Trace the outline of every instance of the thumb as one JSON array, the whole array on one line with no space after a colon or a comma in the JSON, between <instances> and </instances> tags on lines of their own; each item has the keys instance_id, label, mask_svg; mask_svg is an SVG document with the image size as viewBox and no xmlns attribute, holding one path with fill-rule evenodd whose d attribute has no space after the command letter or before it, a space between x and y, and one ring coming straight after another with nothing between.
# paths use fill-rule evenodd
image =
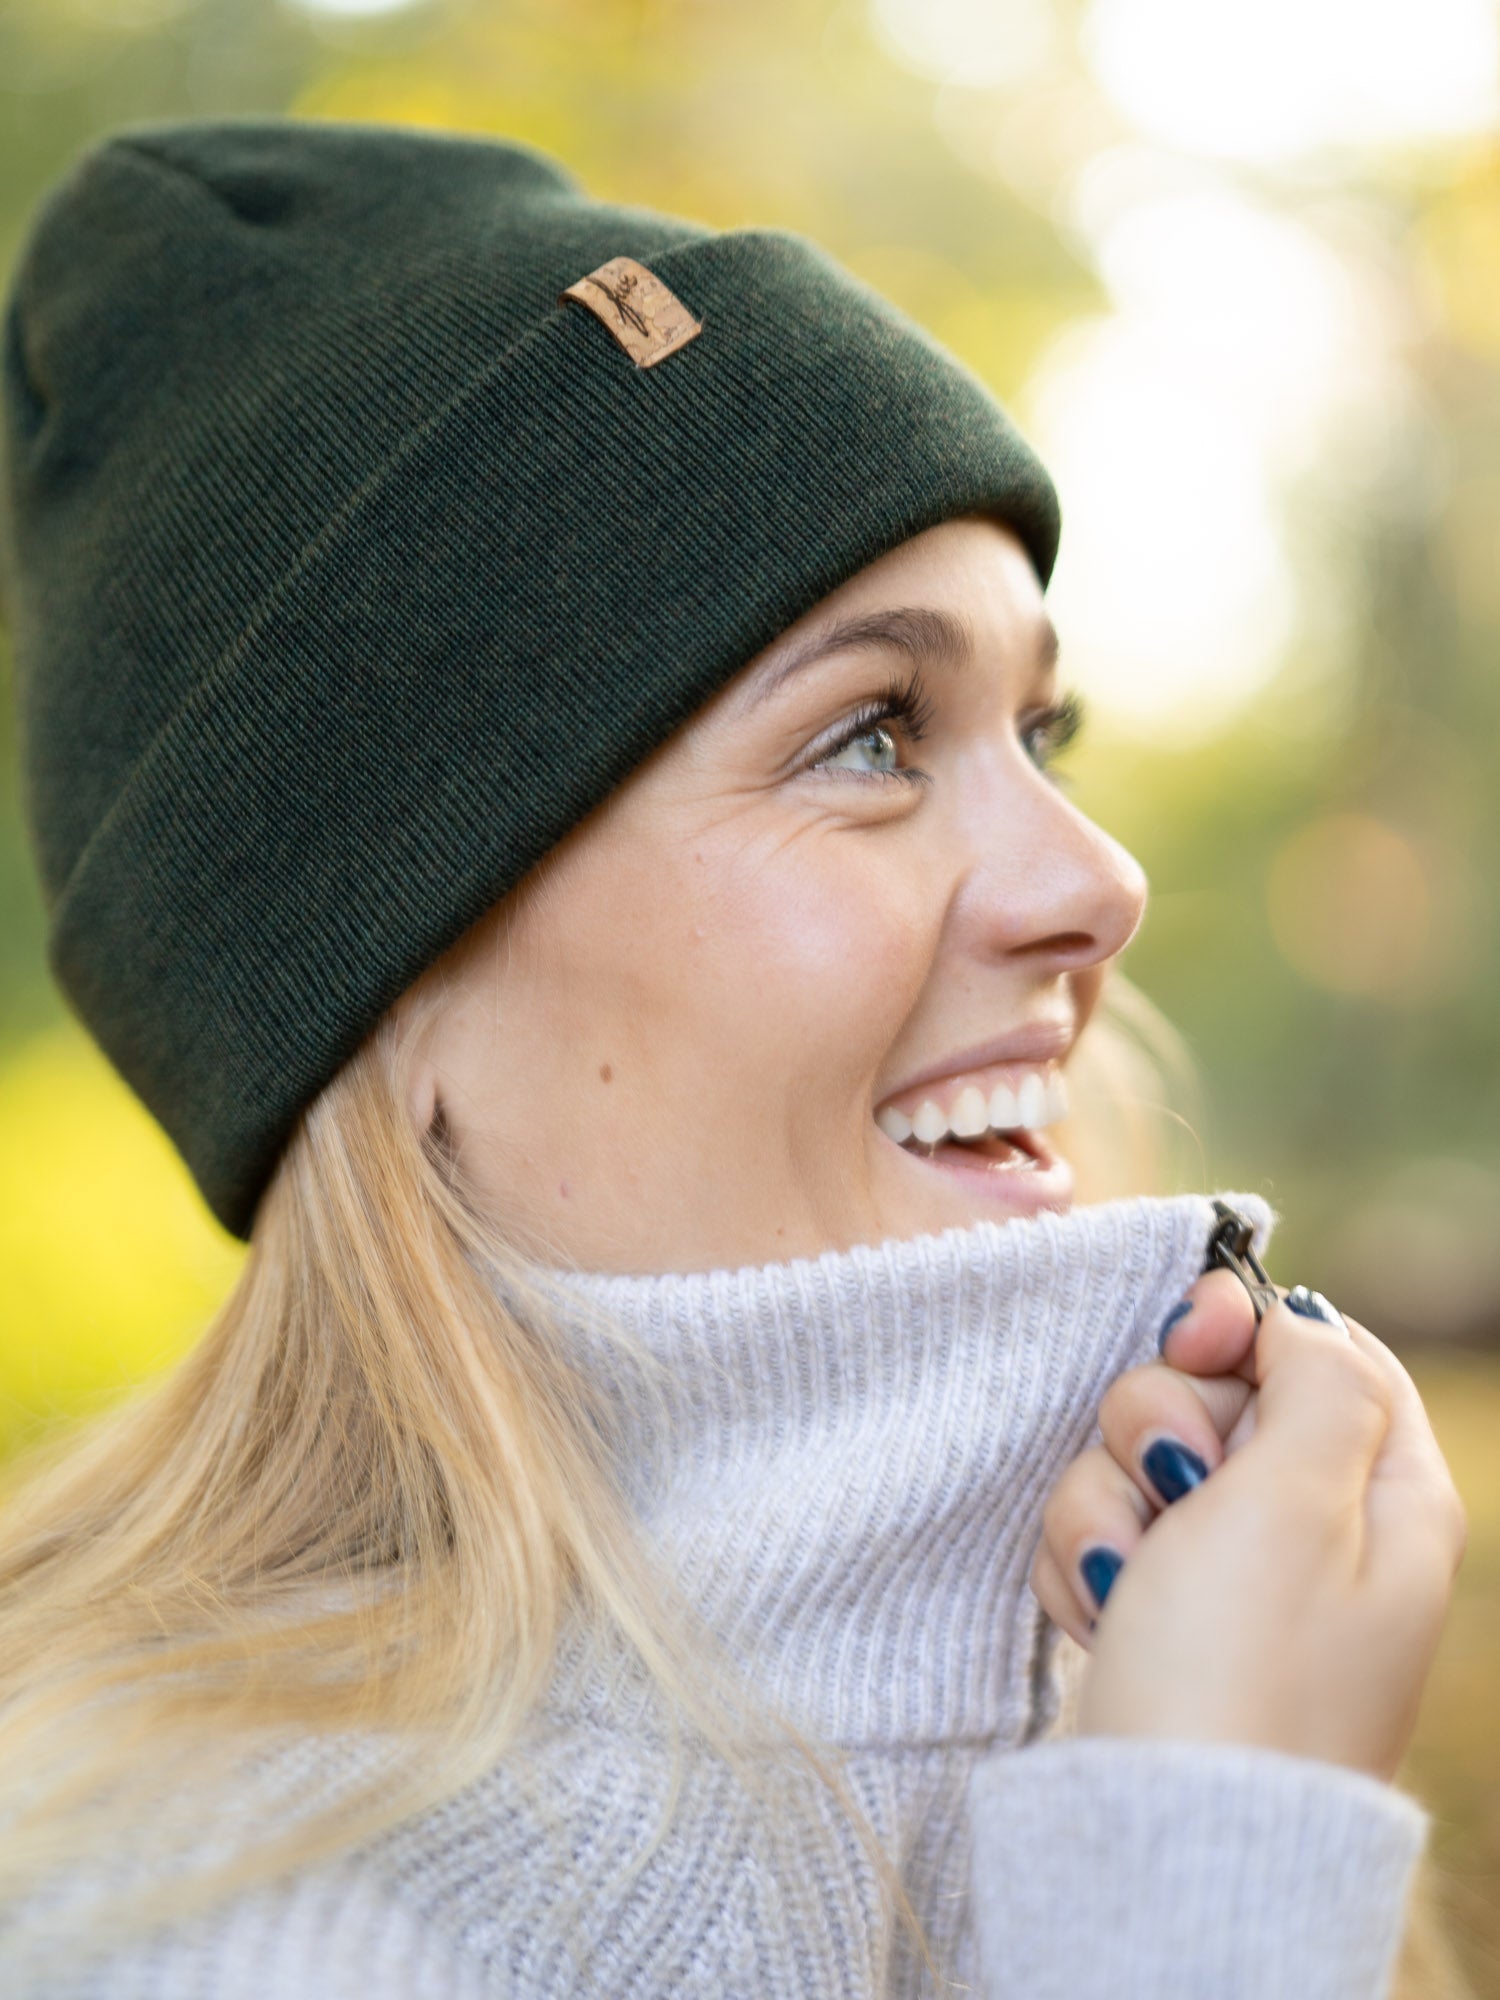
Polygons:
<instances>
[{"instance_id":1,"label":"thumb","mask_svg":"<svg viewBox=\"0 0 1500 2000\"><path fill-rule=\"evenodd\" d=\"M1366 1507L1373 1532L1394 1546L1405 1542L1435 1544L1439 1567L1446 1562L1449 1581L1462 1561L1468 1537L1465 1509L1415 1383L1395 1353L1357 1321L1347 1320L1352 1341L1385 1379L1391 1415L1389 1426L1373 1469Z\"/></svg>"}]
</instances>

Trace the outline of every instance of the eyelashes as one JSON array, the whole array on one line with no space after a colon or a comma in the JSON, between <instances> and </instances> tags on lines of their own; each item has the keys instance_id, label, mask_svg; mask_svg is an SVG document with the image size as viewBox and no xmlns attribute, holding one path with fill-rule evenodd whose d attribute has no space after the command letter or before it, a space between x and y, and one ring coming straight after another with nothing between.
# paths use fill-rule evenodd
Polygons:
<instances>
[{"instance_id":1,"label":"eyelashes","mask_svg":"<svg viewBox=\"0 0 1500 2000\"><path fill-rule=\"evenodd\" d=\"M935 706L918 667L905 677L894 676L878 694L862 705L817 752L810 768L815 768L886 723L896 723L911 743L919 742L927 735ZM1055 784L1066 788L1068 779L1050 770L1051 764L1079 737L1087 720L1088 706L1079 691L1071 690L1035 716L1023 735L1027 738L1042 732L1048 738L1046 753L1036 762ZM914 783L931 783L931 775L912 766L901 766L887 771L839 772L840 776L899 779Z\"/></svg>"},{"instance_id":2,"label":"eyelashes","mask_svg":"<svg viewBox=\"0 0 1500 2000\"><path fill-rule=\"evenodd\" d=\"M861 706L820 753L820 759L834 756L885 722L897 722L912 742L920 742L927 733L934 711L934 704L918 669L913 669L908 678L893 677L879 694ZM868 773L873 777L890 776L926 782L927 774L917 772L911 767L902 767L887 773Z\"/></svg>"},{"instance_id":3,"label":"eyelashes","mask_svg":"<svg viewBox=\"0 0 1500 2000\"><path fill-rule=\"evenodd\" d=\"M1070 690L1040 714L1032 726L1033 729L1045 729L1049 735L1049 748L1044 770L1082 734L1088 715L1087 703L1077 690ZM1058 774L1053 774L1055 782L1065 786L1068 780Z\"/></svg>"}]
</instances>

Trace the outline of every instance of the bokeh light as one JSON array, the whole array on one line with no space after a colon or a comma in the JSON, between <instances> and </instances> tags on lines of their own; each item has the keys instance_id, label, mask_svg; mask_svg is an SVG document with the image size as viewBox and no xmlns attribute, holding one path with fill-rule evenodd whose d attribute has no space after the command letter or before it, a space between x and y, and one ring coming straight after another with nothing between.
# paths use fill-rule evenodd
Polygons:
<instances>
[{"instance_id":1,"label":"bokeh light","mask_svg":"<svg viewBox=\"0 0 1500 2000\"><path fill-rule=\"evenodd\" d=\"M1471 168L1433 201L1418 225L1418 243L1423 259L1423 273L1433 288L1437 310L1456 338L1482 359L1500 359L1500 146L1483 155L1476 155Z\"/></svg>"},{"instance_id":2,"label":"bokeh light","mask_svg":"<svg viewBox=\"0 0 1500 2000\"><path fill-rule=\"evenodd\" d=\"M1070 675L1109 718L1152 739L1186 745L1219 734L1277 670L1293 623L1294 588L1254 440L1222 398L1190 380L1173 381L1169 363L1146 328L1118 318L1073 327L1059 339L1029 386L1024 408L1030 429L1067 502L1066 533L1049 598L1067 651Z\"/></svg>"},{"instance_id":3,"label":"bokeh light","mask_svg":"<svg viewBox=\"0 0 1500 2000\"><path fill-rule=\"evenodd\" d=\"M1175 377L1186 370L1238 413L1248 434L1261 440L1269 472L1317 464L1332 407L1360 392L1377 401L1391 395L1390 305L1305 224L1229 185L1200 180L1196 185L1111 203L1109 196L1119 153L1099 158L1072 190L1073 211L1092 244L1104 282L1120 313L1143 325Z\"/></svg>"},{"instance_id":4,"label":"bokeh light","mask_svg":"<svg viewBox=\"0 0 1500 2000\"><path fill-rule=\"evenodd\" d=\"M1276 673L1305 615L1284 500L1294 487L1335 487L1338 502L1419 512L1435 502L1433 426L1400 356L1401 323L1376 279L1359 270L1299 221L1220 181L1192 174L1141 147L1118 146L1094 157L1068 188L1067 212L1116 308L1110 316L1068 327L1042 361L1027 391L1026 414L1067 498L1068 526L1053 595L1082 686L1121 725L1180 745L1223 731ZM1320 599L1339 586L1323 563L1311 581Z\"/></svg>"},{"instance_id":5,"label":"bokeh light","mask_svg":"<svg viewBox=\"0 0 1500 2000\"><path fill-rule=\"evenodd\" d=\"M1486 130L1500 120L1500 33L1492 0L1250 0L1093 0L1085 25L1085 48L1105 89L1144 132L1187 151L1270 163L1331 149L1415 145Z\"/></svg>"},{"instance_id":6,"label":"bokeh light","mask_svg":"<svg viewBox=\"0 0 1500 2000\"><path fill-rule=\"evenodd\" d=\"M425 4L428 0L280 0L280 4L312 16L338 21L382 17L408 11Z\"/></svg>"},{"instance_id":7,"label":"bokeh light","mask_svg":"<svg viewBox=\"0 0 1500 2000\"><path fill-rule=\"evenodd\" d=\"M932 79L978 87L1019 83L1050 61L1059 49L1060 31L1054 0L873 0L872 20L884 43L899 60Z\"/></svg>"},{"instance_id":8,"label":"bokeh light","mask_svg":"<svg viewBox=\"0 0 1500 2000\"><path fill-rule=\"evenodd\" d=\"M1370 814L1340 813L1317 819L1290 836L1272 858L1266 889L1270 927L1276 943L1291 965L1312 984L1337 993L1394 996L1429 983L1433 937L1432 900L1427 874L1409 839Z\"/></svg>"}]
</instances>

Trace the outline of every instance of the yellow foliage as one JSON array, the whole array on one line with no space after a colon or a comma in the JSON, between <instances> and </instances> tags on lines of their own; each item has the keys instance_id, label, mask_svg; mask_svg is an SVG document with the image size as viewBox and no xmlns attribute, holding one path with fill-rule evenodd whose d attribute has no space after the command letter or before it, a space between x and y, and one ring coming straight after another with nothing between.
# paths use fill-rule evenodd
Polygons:
<instances>
[{"instance_id":1,"label":"yellow foliage","mask_svg":"<svg viewBox=\"0 0 1500 2000\"><path fill-rule=\"evenodd\" d=\"M1485 359L1500 358L1500 245L1500 149L1481 154L1470 172L1433 202L1419 225L1419 244L1451 334Z\"/></svg>"},{"instance_id":2,"label":"yellow foliage","mask_svg":"<svg viewBox=\"0 0 1500 2000\"><path fill-rule=\"evenodd\" d=\"M336 70L301 89L285 114L319 120L369 121L519 140L568 160L579 150L576 124L556 102L543 97L507 96L488 75L467 79L445 68L416 67L408 62L383 60Z\"/></svg>"},{"instance_id":3,"label":"yellow foliage","mask_svg":"<svg viewBox=\"0 0 1500 2000\"><path fill-rule=\"evenodd\" d=\"M211 1217L166 1135L78 1028L69 1022L25 1043L0 1070L0 1443L0 1455L41 1424L97 1407L182 1354L232 1285L246 1250Z\"/></svg>"}]
</instances>

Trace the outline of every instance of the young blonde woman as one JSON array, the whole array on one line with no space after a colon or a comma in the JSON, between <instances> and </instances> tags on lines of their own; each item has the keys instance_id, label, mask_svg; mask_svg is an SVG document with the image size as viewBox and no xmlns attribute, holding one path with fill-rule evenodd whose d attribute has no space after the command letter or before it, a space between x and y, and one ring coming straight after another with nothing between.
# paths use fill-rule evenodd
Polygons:
<instances>
[{"instance_id":1,"label":"young blonde woman","mask_svg":"<svg viewBox=\"0 0 1500 2000\"><path fill-rule=\"evenodd\" d=\"M0 1544L0 1981L8 1995L389 2000L458 1996L1358 1996L1391 1991L1430 1819L1396 1782L1464 1543L1463 1512L1409 1376L1376 1336L1260 1264L1275 1216L1257 1193L1161 1194L1133 1154L1129 1021L1153 1018L1114 970L1148 894L1136 861L1072 805L1050 767L1077 724L1043 606L1058 522L1048 477L978 381L805 239L604 205L528 147L393 128L271 120L135 127L93 147L45 199L18 263L4 320L4 588L16 654L26 801L60 987L250 1251L234 1294L177 1372L15 1482Z\"/></svg>"}]
</instances>

